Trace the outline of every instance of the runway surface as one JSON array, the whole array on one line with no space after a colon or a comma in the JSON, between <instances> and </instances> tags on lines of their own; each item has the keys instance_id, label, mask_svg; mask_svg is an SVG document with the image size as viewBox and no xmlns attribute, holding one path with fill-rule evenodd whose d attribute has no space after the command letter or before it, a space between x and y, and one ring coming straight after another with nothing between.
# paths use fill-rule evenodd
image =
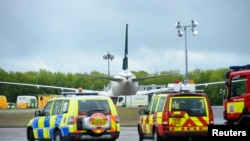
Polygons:
<instances>
[{"instance_id":1,"label":"runway surface","mask_svg":"<svg viewBox=\"0 0 250 141\"><path fill-rule=\"evenodd\" d=\"M26 128L0 128L0 141L27 141L26 136ZM119 139L116 141L130 141L128 140L134 141L138 141L139 139L138 132L137 134L137 129L134 125L134 127L121 127L121 133ZM223 107L221 106L213 106L213 111L215 119L215 124L224 124L223 113L222 115ZM146 139L145 141L147 141Z\"/></svg>"}]
</instances>

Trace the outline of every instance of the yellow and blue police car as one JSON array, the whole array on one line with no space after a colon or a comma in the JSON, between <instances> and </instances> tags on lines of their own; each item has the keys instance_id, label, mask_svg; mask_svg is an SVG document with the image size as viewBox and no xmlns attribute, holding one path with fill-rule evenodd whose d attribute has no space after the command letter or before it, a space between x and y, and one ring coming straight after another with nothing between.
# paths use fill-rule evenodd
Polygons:
<instances>
[{"instance_id":1,"label":"yellow and blue police car","mask_svg":"<svg viewBox=\"0 0 250 141\"><path fill-rule=\"evenodd\" d=\"M174 138L175 139L187 140L188 139L207 139L208 126L211 124L214 124L214 118L210 101L205 93L195 90L195 84L186 84L178 83L176 84L168 84L168 90L154 95L151 99L147 109L142 109L139 111L140 117L137 128L138 128L139 140L143 141L143 139L152 139L155 141L169 140Z\"/></svg>"},{"instance_id":2,"label":"yellow and blue police car","mask_svg":"<svg viewBox=\"0 0 250 141\"><path fill-rule=\"evenodd\" d=\"M65 96L57 97L49 100L41 112L40 110L35 111L35 117L28 122L27 127L27 138L29 141L40 140L71 141L80 140L105 140L114 141L119 138L120 130L120 126L119 119L116 108L112 101L110 97L83 93L67 93L66 96L64 92Z\"/></svg>"}]
</instances>

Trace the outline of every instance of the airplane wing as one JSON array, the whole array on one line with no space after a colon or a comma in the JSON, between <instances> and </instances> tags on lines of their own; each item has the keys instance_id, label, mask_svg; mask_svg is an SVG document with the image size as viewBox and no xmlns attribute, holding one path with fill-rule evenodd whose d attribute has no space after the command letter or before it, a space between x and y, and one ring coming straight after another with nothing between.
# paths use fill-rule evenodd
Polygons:
<instances>
[{"instance_id":1,"label":"airplane wing","mask_svg":"<svg viewBox=\"0 0 250 141\"><path fill-rule=\"evenodd\" d=\"M137 82L138 81L142 81L148 79L156 78L166 76L178 74L178 72L174 72L174 73L165 74L153 76L144 77L138 78L133 78L132 81Z\"/></svg>"},{"instance_id":2,"label":"airplane wing","mask_svg":"<svg viewBox=\"0 0 250 141\"><path fill-rule=\"evenodd\" d=\"M227 82L223 81L216 81L218 82L213 82L205 83L195 84L195 86L206 86L207 87L209 85L220 84L224 83L224 84ZM235 82L246 81L246 79L242 79L238 80L234 80L231 82Z\"/></svg>"},{"instance_id":3,"label":"airplane wing","mask_svg":"<svg viewBox=\"0 0 250 141\"><path fill-rule=\"evenodd\" d=\"M136 95L149 95L157 93L166 91L167 90L169 89L167 88L160 88L162 89L157 89L143 90L137 91Z\"/></svg>"},{"instance_id":4,"label":"airplane wing","mask_svg":"<svg viewBox=\"0 0 250 141\"><path fill-rule=\"evenodd\" d=\"M68 90L72 91L76 91L80 90L75 88L61 87L57 86L43 85L36 84L24 83L9 82L4 81L0 81L0 84L9 84L13 85L28 86L40 88L50 88L57 89L61 89L61 91ZM98 92L100 91L88 90L83 89L82 92Z\"/></svg>"},{"instance_id":5,"label":"airplane wing","mask_svg":"<svg viewBox=\"0 0 250 141\"><path fill-rule=\"evenodd\" d=\"M101 76L88 75L84 74L80 74L78 75L89 77L101 79L106 80L120 82L118 81L122 81L122 79L120 78L116 78Z\"/></svg>"},{"instance_id":6,"label":"airplane wing","mask_svg":"<svg viewBox=\"0 0 250 141\"><path fill-rule=\"evenodd\" d=\"M195 86L203 86L207 87L209 85L220 84L224 83L225 85L225 81L220 81L216 82L212 82L206 83L195 84Z\"/></svg>"}]
</instances>

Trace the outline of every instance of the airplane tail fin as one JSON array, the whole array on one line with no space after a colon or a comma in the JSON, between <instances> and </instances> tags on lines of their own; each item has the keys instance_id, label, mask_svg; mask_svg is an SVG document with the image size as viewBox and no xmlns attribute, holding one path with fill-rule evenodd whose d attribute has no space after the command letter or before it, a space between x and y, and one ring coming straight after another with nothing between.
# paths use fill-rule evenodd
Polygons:
<instances>
[{"instance_id":1,"label":"airplane tail fin","mask_svg":"<svg viewBox=\"0 0 250 141\"><path fill-rule=\"evenodd\" d=\"M128 52L128 24L126 24L126 29L125 42L125 55L123 59L123 70L127 70L128 68L128 56L127 58Z\"/></svg>"}]
</instances>

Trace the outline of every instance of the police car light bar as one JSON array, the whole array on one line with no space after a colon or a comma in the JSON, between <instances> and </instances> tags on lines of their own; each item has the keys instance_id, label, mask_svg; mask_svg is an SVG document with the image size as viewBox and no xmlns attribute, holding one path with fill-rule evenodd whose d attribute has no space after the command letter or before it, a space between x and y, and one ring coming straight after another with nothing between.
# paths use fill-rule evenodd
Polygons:
<instances>
[{"instance_id":1,"label":"police car light bar","mask_svg":"<svg viewBox=\"0 0 250 141\"><path fill-rule=\"evenodd\" d=\"M229 69L231 69L235 71L240 70L245 70L250 69L250 64L246 65L240 66L230 66Z\"/></svg>"}]
</instances>

